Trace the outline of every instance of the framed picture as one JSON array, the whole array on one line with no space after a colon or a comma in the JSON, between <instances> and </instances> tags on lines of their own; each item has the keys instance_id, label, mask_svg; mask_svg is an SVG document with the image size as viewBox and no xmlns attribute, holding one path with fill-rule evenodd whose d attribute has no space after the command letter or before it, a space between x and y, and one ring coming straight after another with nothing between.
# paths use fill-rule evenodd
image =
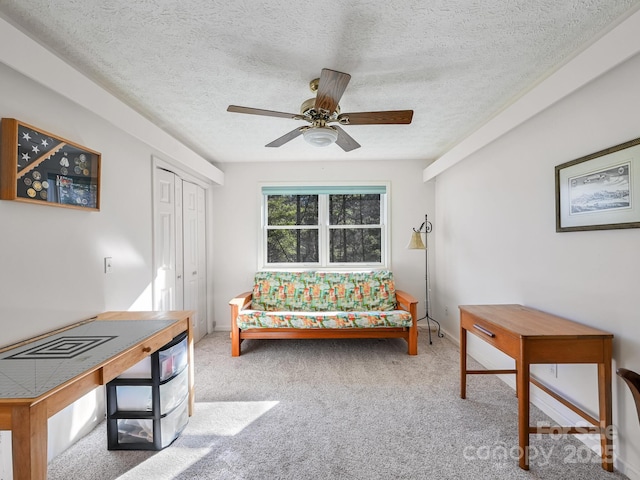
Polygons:
<instances>
[{"instance_id":1,"label":"framed picture","mask_svg":"<svg viewBox=\"0 0 640 480\"><path fill-rule=\"evenodd\" d=\"M556 232L633 228L640 228L640 138L568 162L555 167L556 205Z\"/></svg>"},{"instance_id":2,"label":"framed picture","mask_svg":"<svg viewBox=\"0 0 640 480\"><path fill-rule=\"evenodd\" d=\"M98 211L100 207L100 178L101 154L45 131L11 118L3 118L1 122L0 178L0 199L59 206L70 208Z\"/></svg>"}]
</instances>

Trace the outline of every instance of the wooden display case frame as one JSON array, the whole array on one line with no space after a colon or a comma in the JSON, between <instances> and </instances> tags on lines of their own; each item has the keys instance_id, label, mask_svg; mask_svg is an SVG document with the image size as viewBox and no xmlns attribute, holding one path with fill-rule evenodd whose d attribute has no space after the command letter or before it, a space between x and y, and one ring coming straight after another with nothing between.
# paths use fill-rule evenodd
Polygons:
<instances>
[{"instance_id":1,"label":"wooden display case frame","mask_svg":"<svg viewBox=\"0 0 640 480\"><path fill-rule=\"evenodd\" d=\"M0 175L0 199L17 201L93 211L100 211L100 202L101 154L78 144L33 126L12 118L3 118L1 122Z\"/></svg>"}]
</instances>

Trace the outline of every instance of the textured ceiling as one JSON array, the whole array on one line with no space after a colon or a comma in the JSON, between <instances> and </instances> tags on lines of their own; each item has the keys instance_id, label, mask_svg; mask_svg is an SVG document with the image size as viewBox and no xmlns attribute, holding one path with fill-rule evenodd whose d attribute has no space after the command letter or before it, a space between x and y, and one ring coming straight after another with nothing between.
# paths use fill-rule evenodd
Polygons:
<instances>
[{"instance_id":1,"label":"textured ceiling","mask_svg":"<svg viewBox=\"0 0 640 480\"><path fill-rule=\"evenodd\" d=\"M0 15L41 43L214 164L245 161L421 159L426 165L463 139L639 6L639 0L442 0L422 1L356 0L294 1L220 0L0 0ZM294 120L225 112L229 104L296 113L302 102L313 95L307 85L325 67L349 73L352 77L340 104L343 112L414 109L412 125L347 126L343 128L363 147L345 154L336 144L325 148L312 147L298 137L278 149L263 146L300 125Z\"/></svg>"}]
</instances>

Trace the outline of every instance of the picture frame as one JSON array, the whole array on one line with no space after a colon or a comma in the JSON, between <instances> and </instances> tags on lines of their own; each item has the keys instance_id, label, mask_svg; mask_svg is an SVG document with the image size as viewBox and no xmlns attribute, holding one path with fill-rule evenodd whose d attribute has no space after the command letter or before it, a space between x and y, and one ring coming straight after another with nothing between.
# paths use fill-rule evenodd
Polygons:
<instances>
[{"instance_id":1,"label":"picture frame","mask_svg":"<svg viewBox=\"0 0 640 480\"><path fill-rule=\"evenodd\" d=\"M640 138L632 140L559 165L555 167L556 221L556 232L636 228L640 228Z\"/></svg>"},{"instance_id":2,"label":"picture frame","mask_svg":"<svg viewBox=\"0 0 640 480\"><path fill-rule=\"evenodd\" d=\"M101 154L88 148L13 118L2 118L0 128L0 199L94 211L100 211L100 186Z\"/></svg>"}]
</instances>

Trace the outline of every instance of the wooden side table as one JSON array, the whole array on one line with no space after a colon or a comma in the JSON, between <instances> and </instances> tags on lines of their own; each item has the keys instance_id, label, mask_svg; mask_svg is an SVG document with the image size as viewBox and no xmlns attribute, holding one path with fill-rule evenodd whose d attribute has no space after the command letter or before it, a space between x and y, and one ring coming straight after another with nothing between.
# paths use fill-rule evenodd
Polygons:
<instances>
[{"instance_id":1,"label":"wooden side table","mask_svg":"<svg viewBox=\"0 0 640 480\"><path fill-rule=\"evenodd\" d=\"M601 440L602 468L613 472L613 448L611 435L612 411L611 381L612 377L612 334L604 331L520 305L464 305L460 308L460 397L466 399L466 375L471 374L516 374L516 390L518 398L518 426L520 454L519 465L522 469L529 470L529 434L539 434L558 433L558 428L548 427L533 427L529 425L530 401L529 382L537 386L589 422L594 427L560 427L562 432L568 434L599 434ZM593 363L598 365L599 419L595 418L563 398L535 379L530 376L530 364L570 364ZM495 347L515 360L515 370L467 370L467 331Z\"/></svg>"}]
</instances>

